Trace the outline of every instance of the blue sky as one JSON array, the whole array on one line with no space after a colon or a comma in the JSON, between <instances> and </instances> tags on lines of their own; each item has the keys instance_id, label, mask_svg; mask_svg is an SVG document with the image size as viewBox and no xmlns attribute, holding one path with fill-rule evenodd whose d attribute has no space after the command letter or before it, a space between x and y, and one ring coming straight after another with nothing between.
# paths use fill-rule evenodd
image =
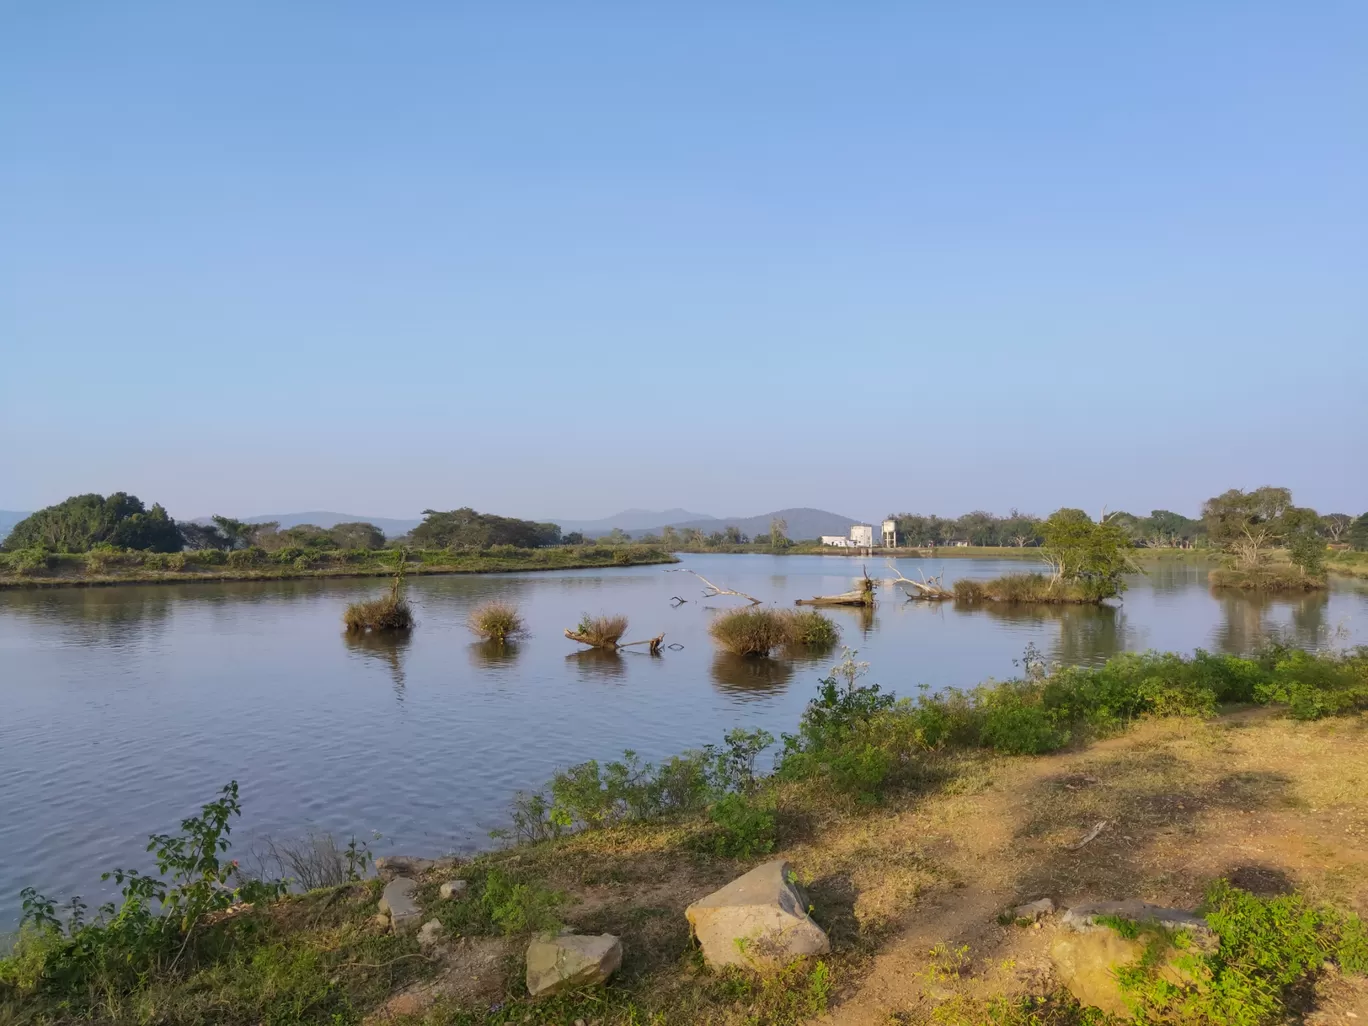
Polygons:
<instances>
[{"instance_id":1,"label":"blue sky","mask_svg":"<svg viewBox=\"0 0 1368 1026\"><path fill-rule=\"evenodd\" d=\"M81 491L128 489L183 516L322 508L386 516L464 505L515 515L589 517L636 505L736 515L805 504L868 517L899 510L1198 507L1214 491L1277 482L1324 511L1368 509L1368 6L1359 3L931 4L175 4L91 2L0 6L0 508L33 508Z\"/></svg>"}]
</instances>

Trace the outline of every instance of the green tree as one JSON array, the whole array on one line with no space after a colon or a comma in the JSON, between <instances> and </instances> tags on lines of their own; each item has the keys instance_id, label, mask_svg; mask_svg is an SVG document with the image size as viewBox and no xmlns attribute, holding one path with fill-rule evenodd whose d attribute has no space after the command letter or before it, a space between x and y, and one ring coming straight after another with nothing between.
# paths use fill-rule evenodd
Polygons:
<instances>
[{"instance_id":1,"label":"green tree","mask_svg":"<svg viewBox=\"0 0 1368 1026\"><path fill-rule=\"evenodd\" d=\"M661 529L661 534L660 538L662 546L668 551L672 550L679 545L679 532L672 526L666 526Z\"/></svg>"},{"instance_id":2,"label":"green tree","mask_svg":"<svg viewBox=\"0 0 1368 1026\"><path fill-rule=\"evenodd\" d=\"M366 522L349 522L335 525L328 532L334 545L338 548L346 550L378 550L384 548L386 541L385 533L373 524Z\"/></svg>"},{"instance_id":3,"label":"green tree","mask_svg":"<svg viewBox=\"0 0 1368 1026\"><path fill-rule=\"evenodd\" d=\"M1131 543L1125 530L1105 516L1100 522L1095 522L1082 510L1065 508L1056 511L1040 526L1043 539L1042 554L1052 568L1057 579L1081 582L1088 588L1089 593L1099 598L1111 597L1125 590L1124 575L1139 570L1130 557Z\"/></svg>"},{"instance_id":4,"label":"green tree","mask_svg":"<svg viewBox=\"0 0 1368 1026\"><path fill-rule=\"evenodd\" d=\"M269 522L258 524L249 523L220 515L213 515L211 519L224 540L224 547L230 550L246 548L254 544L259 536L276 531L279 526L278 522Z\"/></svg>"},{"instance_id":5,"label":"green tree","mask_svg":"<svg viewBox=\"0 0 1368 1026\"><path fill-rule=\"evenodd\" d=\"M1243 568L1254 569L1266 562L1269 550L1280 540L1284 529L1283 516L1292 506L1291 491L1286 488L1266 486L1246 492L1235 488L1207 500L1203 507L1203 522L1212 541L1226 550Z\"/></svg>"},{"instance_id":6,"label":"green tree","mask_svg":"<svg viewBox=\"0 0 1368 1026\"><path fill-rule=\"evenodd\" d=\"M792 544L787 535L788 525L786 519L782 517L776 517L771 519L769 532L765 542L774 549L786 548ZM759 543L759 537L755 540Z\"/></svg>"},{"instance_id":7,"label":"green tree","mask_svg":"<svg viewBox=\"0 0 1368 1026\"><path fill-rule=\"evenodd\" d=\"M1321 576L1325 571L1326 543L1322 534L1323 526L1321 517L1313 509L1292 507L1282 513L1279 528L1282 540L1288 551L1291 561L1309 576Z\"/></svg>"},{"instance_id":8,"label":"green tree","mask_svg":"<svg viewBox=\"0 0 1368 1026\"><path fill-rule=\"evenodd\" d=\"M630 535L626 531L619 527L614 527L608 534L603 536L598 539L600 543L615 545L625 544L631 541Z\"/></svg>"},{"instance_id":9,"label":"green tree","mask_svg":"<svg viewBox=\"0 0 1368 1026\"><path fill-rule=\"evenodd\" d=\"M1353 548L1359 551L1368 551L1368 511L1355 519L1345 536Z\"/></svg>"},{"instance_id":10,"label":"green tree","mask_svg":"<svg viewBox=\"0 0 1368 1026\"><path fill-rule=\"evenodd\" d=\"M1354 519L1351 515L1343 513L1331 513L1321 517L1322 530L1326 537L1333 543L1339 543L1345 536L1354 523Z\"/></svg>"},{"instance_id":11,"label":"green tree","mask_svg":"<svg viewBox=\"0 0 1368 1026\"><path fill-rule=\"evenodd\" d=\"M93 493L71 497L58 504L40 510L16 524L6 539L4 547L9 550L37 547L59 552L85 552L97 544L166 552L179 551L183 544L175 522L159 504L148 510L136 496L119 492L106 497Z\"/></svg>"},{"instance_id":12,"label":"green tree","mask_svg":"<svg viewBox=\"0 0 1368 1026\"><path fill-rule=\"evenodd\" d=\"M465 547L481 549L503 544L527 548L537 548L560 544L560 530L557 524L541 523L480 513L467 506L453 511L424 510L424 522L413 530L409 536L414 546L426 548Z\"/></svg>"},{"instance_id":13,"label":"green tree","mask_svg":"<svg viewBox=\"0 0 1368 1026\"><path fill-rule=\"evenodd\" d=\"M1144 542L1151 548L1190 547L1192 543L1206 532L1203 523L1167 510L1154 510L1140 524Z\"/></svg>"}]
</instances>

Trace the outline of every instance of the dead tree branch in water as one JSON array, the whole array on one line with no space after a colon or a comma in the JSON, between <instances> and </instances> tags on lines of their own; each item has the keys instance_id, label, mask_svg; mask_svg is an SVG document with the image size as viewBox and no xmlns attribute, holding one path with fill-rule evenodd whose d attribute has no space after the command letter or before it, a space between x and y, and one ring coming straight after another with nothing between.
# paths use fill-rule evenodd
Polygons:
<instances>
[{"instance_id":1,"label":"dead tree branch in water","mask_svg":"<svg viewBox=\"0 0 1368 1026\"><path fill-rule=\"evenodd\" d=\"M704 591L704 599L724 595L729 595L744 598L754 605L762 604L760 600L748 594L733 590L719 587L692 569L684 568L672 568L662 572L684 572L692 574L705 584L708 590Z\"/></svg>"},{"instance_id":2,"label":"dead tree branch in water","mask_svg":"<svg viewBox=\"0 0 1368 1026\"><path fill-rule=\"evenodd\" d=\"M848 592L830 596L817 596L807 599L799 599L795 601L795 605L832 606L836 605L873 607L874 601L874 582L868 575L867 571L862 567L864 577L856 589Z\"/></svg>"},{"instance_id":3,"label":"dead tree branch in water","mask_svg":"<svg viewBox=\"0 0 1368 1026\"><path fill-rule=\"evenodd\" d=\"M946 600L953 598L953 592L943 587L943 572L928 579L923 572L919 570L922 580L916 581L906 578L895 564L894 560L889 559L885 566L897 575L895 583L902 585L909 599ZM907 590L913 587L917 592Z\"/></svg>"}]
</instances>

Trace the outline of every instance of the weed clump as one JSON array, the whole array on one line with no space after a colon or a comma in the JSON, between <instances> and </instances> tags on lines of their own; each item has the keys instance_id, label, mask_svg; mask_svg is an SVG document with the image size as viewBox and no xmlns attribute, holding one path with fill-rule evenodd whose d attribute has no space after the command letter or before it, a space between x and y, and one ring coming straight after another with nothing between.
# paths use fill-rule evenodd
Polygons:
<instances>
[{"instance_id":1,"label":"weed clump","mask_svg":"<svg viewBox=\"0 0 1368 1026\"><path fill-rule=\"evenodd\" d=\"M714 619L708 629L715 642L726 651L742 656L768 656L773 650L785 648L830 649L839 640L839 628L829 618L814 610L781 610L752 607L727 611Z\"/></svg>"},{"instance_id":2,"label":"weed clump","mask_svg":"<svg viewBox=\"0 0 1368 1026\"><path fill-rule=\"evenodd\" d=\"M600 615L595 617L585 612L574 631L567 632L573 639L597 648L616 649L628 626L628 617L621 615Z\"/></svg>"},{"instance_id":3,"label":"weed clump","mask_svg":"<svg viewBox=\"0 0 1368 1026\"><path fill-rule=\"evenodd\" d=\"M389 594L379 599L349 604L344 614L344 624L348 632L353 633L397 631L410 629L416 621L411 608L403 594L403 590L406 567L406 553L401 551L396 555L395 574L392 580Z\"/></svg>"},{"instance_id":4,"label":"weed clump","mask_svg":"<svg viewBox=\"0 0 1368 1026\"><path fill-rule=\"evenodd\" d=\"M528 632L517 606L512 603L501 600L492 600L482 604L472 611L466 622L470 630L485 640L502 644L525 637Z\"/></svg>"},{"instance_id":5,"label":"weed clump","mask_svg":"<svg viewBox=\"0 0 1368 1026\"><path fill-rule=\"evenodd\" d=\"M1099 603L1107 596L1102 589L1085 580L1065 580L1037 573L1015 573L984 581L962 579L955 582L952 588L955 602L974 603L989 601L1002 603L1083 604Z\"/></svg>"}]
</instances>

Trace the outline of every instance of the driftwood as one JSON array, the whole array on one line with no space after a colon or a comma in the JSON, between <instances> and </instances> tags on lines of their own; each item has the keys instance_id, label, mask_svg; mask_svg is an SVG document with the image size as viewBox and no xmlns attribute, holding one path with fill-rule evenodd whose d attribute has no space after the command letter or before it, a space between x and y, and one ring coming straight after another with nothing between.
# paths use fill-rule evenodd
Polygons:
<instances>
[{"instance_id":1,"label":"driftwood","mask_svg":"<svg viewBox=\"0 0 1368 1026\"><path fill-rule=\"evenodd\" d=\"M665 637L664 632L653 638L624 643L609 639L596 639L579 633L570 629L564 629L564 635L568 639L593 648L615 652L622 648L640 645L648 645L650 654L659 654Z\"/></svg>"},{"instance_id":2,"label":"driftwood","mask_svg":"<svg viewBox=\"0 0 1368 1026\"><path fill-rule=\"evenodd\" d=\"M707 589L704 593L704 599L724 595L729 595L747 599L753 605L761 604L761 600L748 594L729 589L719 587L692 569L684 568L672 568L662 572L684 572L692 574L706 585Z\"/></svg>"},{"instance_id":3,"label":"driftwood","mask_svg":"<svg viewBox=\"0 0 1368 1026\"><path fill-rule=\"evenodd\" d=\"M653 655L659 655L665 635L663 632L661 634L653 638L626 643L622 643L617 647L622 648L639 645L645 645L649 646L649 652Z\"/></svg>"},{"instance_id":4,"label":"driftwood","mask_svg":"<svg viewBox=\"0 0 1368 1026\"><path fill-rule=\"evenodd\" d=\"M954 599L953 592L943 587L943 572L928 579L919 569L922 580L916 581L906 578L897 567L892 559L886 561L886 567L897 575L895 583L902 587L908 598L935 601Z\"/></svg>"},{"instance_id":5,"label":"driftwood","mask_svg":"<svg viewBox=\"0 0 1368 1026\"><path fill-rule=\"evenodd\" d=\"M1100 821L1092 827L1080 841L1075 844L1065 846L1068 850L1075 851L1081 849L1095 839L1107 825L1107 821Z\"/></svg>"},{"instance_id":6,"label":"driftwood","mask_svg":"<svg viewBox=\"0 0 1368 1026\"><path fill-rule=\"evenodd\" d=\"M799 599L795 601L795 605L829 606L859 606L872 607L874 603L874 583L865 570L863 579L855 590L831 596L817 596L807 599Z\"/></svg>"}]
</instances>

